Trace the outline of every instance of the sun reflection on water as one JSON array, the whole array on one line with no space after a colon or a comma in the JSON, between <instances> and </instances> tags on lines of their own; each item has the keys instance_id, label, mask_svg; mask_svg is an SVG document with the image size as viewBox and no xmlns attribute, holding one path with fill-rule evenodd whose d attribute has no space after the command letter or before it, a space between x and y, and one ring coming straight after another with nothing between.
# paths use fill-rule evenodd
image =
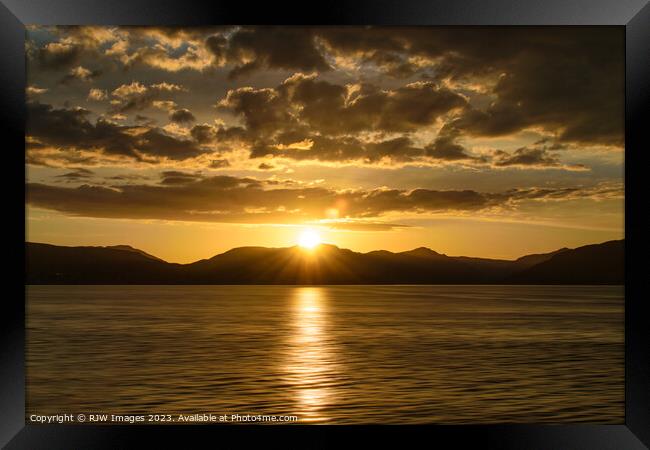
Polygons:
<instances>
[{"instance_id":1,"label":"sun reflection on water","mask_svg":"<svg viewBox=\"0 0 650 450\"><path fill-rule=\"evenodd\" d=\"M328 386L333 380L333 375L335 368L333 353L327 330L327 300L322 289L314 287L302 287L296 289L291 301L292 327L289 345L289 360L287 367L290 382L293 386L294 396L297 407L297 414L302 421L320 422L329 420L321 409L332 401L332 389Z\"/></svg>"}]
</instances>

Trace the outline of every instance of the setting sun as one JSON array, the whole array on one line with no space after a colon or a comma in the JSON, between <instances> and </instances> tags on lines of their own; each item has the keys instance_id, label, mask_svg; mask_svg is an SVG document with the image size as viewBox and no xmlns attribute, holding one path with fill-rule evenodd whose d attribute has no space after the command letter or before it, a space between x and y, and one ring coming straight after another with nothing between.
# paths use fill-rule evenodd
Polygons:
<instances>
[{"instance_id":1,"label":"setting sun","mask_svg":"<svg viewBox=\"0 0 650 450\"><path fill-rule=\"evenodd\" d=\"M311 230L305 230L300 234L298 243L302 248L312 249L321 243L321 239L319 235L315 231Z\"/></svg>"}]
</instances>

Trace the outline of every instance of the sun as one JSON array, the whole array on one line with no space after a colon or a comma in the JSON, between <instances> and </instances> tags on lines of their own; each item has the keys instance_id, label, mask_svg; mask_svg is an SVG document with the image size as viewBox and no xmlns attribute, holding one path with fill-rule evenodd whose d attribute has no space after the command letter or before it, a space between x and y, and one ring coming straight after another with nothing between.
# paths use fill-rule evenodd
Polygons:
<instances>
[{"instance_id":1,"label":"sun","mask_svg":"<svg viewBox=\"0 0 650 450\"><path fill-rule=\"evenodd\" d=\"M298 244L302 247L308 249L312 249L317 246L321 243L321 239L319 235L315 231L311 230L304 230L299 237Z\"/></svg>"}]
</instances>

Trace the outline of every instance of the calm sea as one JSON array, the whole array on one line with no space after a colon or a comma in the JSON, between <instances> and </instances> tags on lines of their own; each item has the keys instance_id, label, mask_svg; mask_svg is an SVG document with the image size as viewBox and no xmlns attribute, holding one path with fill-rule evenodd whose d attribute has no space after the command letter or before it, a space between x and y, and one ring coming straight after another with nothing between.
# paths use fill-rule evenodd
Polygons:
<instances>
[{"instance_id":1,"label":"calm sea","mask_svg":"<svg viewBox=\"0 0 650 450\"><path fill-rule=\"evenodd\" d=\"M624 423L624 313L623 287L549 286L340 286L318 287L282 286L28 286L27 305L27 414L87 413L134 414L296 415L300 423L443 423L574 422Z\"/></svg>"}]
</instances>

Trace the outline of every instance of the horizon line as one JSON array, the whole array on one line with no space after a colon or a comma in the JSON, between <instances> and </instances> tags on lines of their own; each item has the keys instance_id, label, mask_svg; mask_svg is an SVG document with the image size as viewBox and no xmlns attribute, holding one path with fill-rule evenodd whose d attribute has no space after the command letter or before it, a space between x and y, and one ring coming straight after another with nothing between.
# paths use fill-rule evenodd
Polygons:
<instances>
[{"instance_id":1,"label":"horizon line","mask_svg":"<svg viewBox=\"0 0 650 450\"><path fill-rule=\"evenodd\" d=\"M524 254L513 259L493 258L487 257L460 255L450 255L442 253L425 246L421 246L408 250L396 252L382 249L378 249L365 252L356 251L348 248L343 248L336 245L324 242L319 243L312 249L303 248L297 244L291 246L281 247L268 247L257 245L244 246L234 247L220 253L217 253L212 256L185 263L170 262L164 259L143 250L130 244L98 245L61 245L42 242L37 242L25 241L26 245L30 244L45 245L57 247L74 248L99 248L104 249L121 250L114 247L127 247L169 264L187 265L217 257L238 249L249 249L253 248L275 250L288 250L297 248L301 248L305 253L312 253L315 248L326 246L333 247L337 249L364 255L377 252L385 252L396 255L407 253L422 249L428 250L442 256L453 258L467 258L498 261L516 261L527 256L553 253L562 250L572 250L593 245L600 245L613 242L625 241L625 237L618 239L613 239L579 246L573 248L565 246L550 251Z\"/></svg>"}]
</instances>

